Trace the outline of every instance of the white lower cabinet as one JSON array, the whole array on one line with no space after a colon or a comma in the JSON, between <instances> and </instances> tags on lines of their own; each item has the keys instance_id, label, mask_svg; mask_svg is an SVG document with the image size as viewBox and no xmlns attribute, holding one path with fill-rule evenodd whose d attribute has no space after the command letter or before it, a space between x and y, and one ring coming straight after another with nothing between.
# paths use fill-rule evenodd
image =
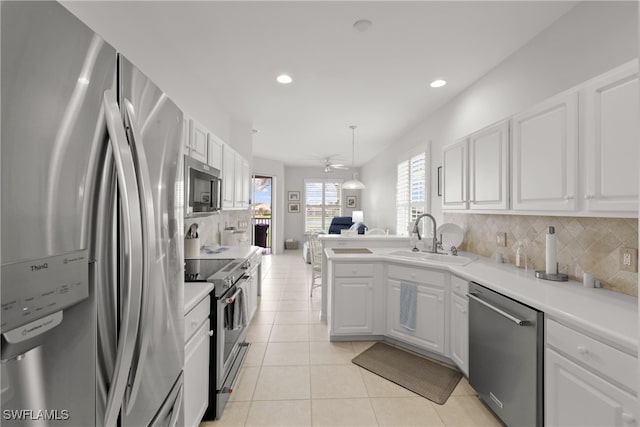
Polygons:
<instances>
[{"instance_id":1,"label":"white lower cabinet","mask_svg":"<svg viewBox=\"0 0 640 427\"><path fill-rule=\"evenodd\" d=\"M373 312L374 302L374 268L372 264L336 263L333 267L334 271L332 297L331 335L364 335L373 334L374 328Z\"/></svg>"},{"instance_id":2,"label":"white lower cabinet","mask_svg":"<svg viewBox=\"0 0 640 427\"><path fill-rule=\"evenodd\" d=\"M429 351L441 354L445 353L445 327L446 323L445 310L444 273L396 266L390 266L387 283L387 335ZM401 280L411 281L416 284L416 320L415 331L401 325L400 315L401 309L401 301L400 294ZM430 275L435 276L436 280L429 280ZM427 281L420 284L421 279Z\"/></svg>"},{"instance_id":3,"label":"white lower cabinet","mask_svg":"<svg viewBox=\"0 0 640 427\"><path fill-rule=\"evenodd\" d=\"M332 331L335 334L373 334L373 278L369 277L363 277L361 278L336 278L335 283L334 308L332 320L335 326Z\"/></svg>"},{"instance_id":4,"label":"white lower cabinet","mask_svg":"<svg viewBox=\"0 0 640 427\"><path fill-rule=\"evenodd\" d=\"M468 328L468 299L452 293L450 308L450 336L451 358L465 375L468 375Z\"/></svg>"},{"instance_id":5,"label":"white lower cabinet","mask_svg":"<svg viewBox=\"0 0 640 427\"><path fill-rule=\"evenodd\" d=\"M198 426L208 406L209 379L210 325L208 317L210 304L210 300L207 296L193 309L185 317L185 336L187 340L185 344L184 385L184 411L185 427ZM190 332L197 327L195 334Z\"/></svg>"},{"instance_id":6,"label":"white lower cabinet","mask_svg":"<svg viewBox=\"0 0 640 427\"><path fill-rule=\"evenodd\" d=\"M545 371L545 418L547 426L636 426L636 397L631 393L636 393L638 365L637 358L607 344L548 318L546 324Z\"/></svg>"},{"instance_id":7,"label":"white lower cabinet","mask_svg":"<svg viewBox=\"0 0 640 427\"><path fill-rule=\"evenodd\" d=\"M545 426L636 426L635 397L623 391L612 384L551 349L547 348L545 355Z\"/></svg>"}]
</instances>

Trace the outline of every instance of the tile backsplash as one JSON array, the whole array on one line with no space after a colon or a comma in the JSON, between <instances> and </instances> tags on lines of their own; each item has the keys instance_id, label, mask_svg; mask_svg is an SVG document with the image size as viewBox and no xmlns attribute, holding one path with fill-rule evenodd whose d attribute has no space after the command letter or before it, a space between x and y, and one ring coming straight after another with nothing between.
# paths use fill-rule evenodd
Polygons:
<instances>
[{"instance_id":1,"label":"tile backsplash","mask_svg":"<svg viewBox=\"0 0 640 427\"><path fill-rule=\"evenodd\" d=\"M515 255L518 242L526 244L526 250L529 260L529 268L540 270L545 268L545 235L548 226L554 226L557 234L559 271L568 274L571 279L581 281L583 272L592 272L603 288L634 296L638 294L638 274L620 270L620 256L621 248L638 248L638 218L605 218L511 215L469 214L444 213L444 221L458 224L465 231L465 239L459 249L488 257L495 257L497 253L502 253L506 262L515 263ZM496 232L505 232L507 237L506 247L497 247L496 240Z\"/></svg>"},{"instance_id":2,"label":"tile backsplash","mask_svg":"<svg viewBox=\"0 0 640 427\"><path fill-rule=\"evenodd\" d=\"M184 221L185 234L192 223L197 223L198 225L201 246L216 246L221 244L221 232L226 227L235 227L236 229L246 231L248 239L251 239L250 226L251 228L251 213L249 209L245 210L222 211L208 216L185 218ZM246 224L246 227L241 227L242 222Z\"/></svg>"}]
</instances>

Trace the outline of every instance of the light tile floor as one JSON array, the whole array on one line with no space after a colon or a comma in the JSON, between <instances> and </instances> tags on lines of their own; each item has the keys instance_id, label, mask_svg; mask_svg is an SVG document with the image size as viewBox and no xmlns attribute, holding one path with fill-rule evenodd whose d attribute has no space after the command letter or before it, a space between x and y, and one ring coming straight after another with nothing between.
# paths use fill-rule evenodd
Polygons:
<instances>
[{"instance_id":1,"label":"light tile floor","mask_svg":"<svg viewBox=\"0 0 640 427\"><path fill-rule=\"evenodd\" d=\"M445 404L439 405L394 384L351 363L351 359L370 346L373 342L329 342L327 323L320 321L320 289L315 289L313 299L309 297L310 266L304 263L300 251L285 251L284 255L263 256L263 287L258 310L248 330L247 340L252 343L234 390L220 420L202 423L200 427L237 426L488 426L503 426L477 397L464 377Z\"/></svg>"}]
</instances>

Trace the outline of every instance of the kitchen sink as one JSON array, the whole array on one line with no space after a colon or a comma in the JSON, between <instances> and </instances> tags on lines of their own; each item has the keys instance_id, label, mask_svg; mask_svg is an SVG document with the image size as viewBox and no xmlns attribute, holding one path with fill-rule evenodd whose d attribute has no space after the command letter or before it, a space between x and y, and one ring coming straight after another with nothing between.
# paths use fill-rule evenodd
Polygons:
<instances>
[{"instance_id":1,"label":"kitchen sink","mask_svg":"<svg viewBox=\"0 0 640 427\"><path fill-rule=\"evenodd\" d=\"M406 258L410 259L421 260L446 264L450 264L463 266L468 264L474 260L473 258L462 256L455 256L447 254L424 252L415 252L407 250L398 250L400 251L395 251L388 254L390 256Z\"/></svg>"}]
</instances>

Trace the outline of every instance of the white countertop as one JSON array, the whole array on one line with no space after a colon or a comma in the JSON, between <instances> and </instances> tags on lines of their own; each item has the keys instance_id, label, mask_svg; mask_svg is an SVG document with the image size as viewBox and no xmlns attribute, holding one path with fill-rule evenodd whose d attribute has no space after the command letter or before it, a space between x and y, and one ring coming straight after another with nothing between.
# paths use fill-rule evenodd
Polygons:
<instances>
[{"instance_id":1,"label":"white countertop","mask_svg":"<svg viewBox=\"0 0 640 427\"><path fill-rule=\"evenodd\" d=\"M563 282L553 282L535 278L533 270L525 271L510 264L500 264L490 259L473 254L460 253L477 259L464 267L423 260L416 260L387 255L398 248L369 248L373 254L336 254L330 249L324 250L329 261L384 261L446 270L467 280L471 280L544 312L545 316L595 335L610 344L637 355L638 341L638 298L600 288L584 288L580 282L573 281Z\"/></svg>"},{"instance_id":2,"label":"white countertop","mask_svg":"<svg viewBox=\"0 0 640 427\"><path fill-rule=\"evenodd\" d=\"M213 290L214 286L212 283L204 282L189 282L184 284L184 313L186 314L190 311L204 298Z\"/></svg>"},{"instance_id":3,"label":"white countertop","mask_svg":"<svg viewBox=\"0 0 640 427\"><path fill-rule=\"evenodd\" d=\"M220 247L225 249L220 252L211 254L205 250L201 248L200 254L196 259L244 259L248 258L258 251L262 250L263 248L256 246L246 246L242 246Z\"/></svg>"},{"instance_id":4,"label":"white countertop","mask_svg":"<svg viewBox=\"0 0 640 427\"><path fill-rule=\"evenodd\" d=\"M410 238L406 236L392 235L359 235L361 234L353 235L327 234L322 234L318 235L318 240L342 240L346 239L357 240L369 241L374 240L396 240L400 241L405 240L408 242Z\"/></svg>"}]
</instances>

